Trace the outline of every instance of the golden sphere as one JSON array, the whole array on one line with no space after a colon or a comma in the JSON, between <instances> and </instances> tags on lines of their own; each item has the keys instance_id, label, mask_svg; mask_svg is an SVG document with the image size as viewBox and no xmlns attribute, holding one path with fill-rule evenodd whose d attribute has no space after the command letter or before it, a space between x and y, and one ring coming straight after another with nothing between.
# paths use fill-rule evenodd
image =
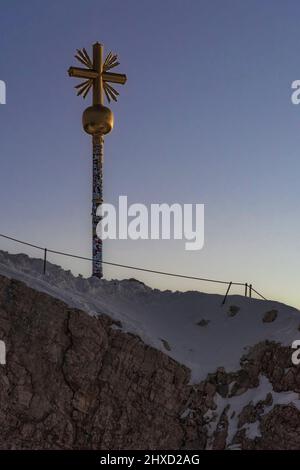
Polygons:
<instances>
[{"instance_id":1,"label":"golden sphere","mask_svg":"<svg viewBox=\"0 0 300 470\"><path fill-rule=\"evenodd\" d=\"M99 133L101 134L105 134L109 133L112 129L114 124L114 117L112 111L108 108L104 106L99 104L100 105L94 105L89 107L83 112L82 121L84 130L89 134L95 134Z\"/></svg>"}]
</instances>

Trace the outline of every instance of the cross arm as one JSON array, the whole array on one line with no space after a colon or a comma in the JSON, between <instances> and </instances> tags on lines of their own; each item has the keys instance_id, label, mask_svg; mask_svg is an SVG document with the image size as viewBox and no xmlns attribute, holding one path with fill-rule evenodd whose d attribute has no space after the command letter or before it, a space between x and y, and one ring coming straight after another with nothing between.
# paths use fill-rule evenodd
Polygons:
<instances>
[{"instance_id":1,"label":"cross arm","mask_svg":"<svg viewBox=\"0 0 300 470\"><path fill-rule=\"evenodd\" d=\"M69 76L78 78L82 78L93 79L98 77L98 72L94 70L76 67L70 67L68 71ZM104 81L108 81L112 83L125 84L127 80L127 78L125 74L121 74L108 72L104 72L101 74Z\"/></svg>"},{"instance_id":2,"label":"cross arm","mask_svg":"<svg viewBox=\"0 0 300 470\"><path fill-rule=\"evenodd\" d=\"M125 74L121 74L108 72L102 72L102 77L103 81L107 81L112 83L116 83L124 85L125 84L127 80L127 76Z\"/></svg>"},{"instance_id":3,"label":"cross arm","mask_svg":"<svg viewBox=\"0 0 300 470\"><path fill-rule=\"evenodd\" d=\"M77 67L70 67L68 71L69 76L72 77L81 78L94 79L98 77L98 72L94 70L90 69L81 68Z\"/></svg>"}]
</instances>

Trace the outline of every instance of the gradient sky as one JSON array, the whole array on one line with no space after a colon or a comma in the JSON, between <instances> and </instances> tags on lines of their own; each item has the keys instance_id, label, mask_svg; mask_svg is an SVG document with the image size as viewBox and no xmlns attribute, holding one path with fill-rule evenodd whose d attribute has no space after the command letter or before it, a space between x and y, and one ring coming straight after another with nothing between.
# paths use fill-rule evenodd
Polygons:
<instances>
[{"instance_id":1,"label":"gradient sky","mask_svg":"<svg viewBox=\"0 0 300 470\"><path fill-rule=\"evenodd\" d=\"M74 86L78 81L68 78L67 69L77 63L73 56L77 48L86 47L90 52L92 43L99 41L109 50L117 51L121 64L117 70L127 74L128 82L120 91L119 103L110 105L115 114L115 129L105 140L104 190L106 202L116 202L119 195L128 195L129 202L205 203L206 209L205 248L198 252L186 252L181 241L110 241L105 244L104 260L193 275L252 283L263 295L300 307L299 283L300 229L300 107L291 104L291 82L300 78L300 1L272 0L118 0L38 0L1 0L0 78L7 84L7 105L0 105L0 194L1 232L51 248L90 256L91 194L91 140L81 129L81 115L88 102L76 97ZM175 289L197 289L211 292L216 290L213 286L197 282L137 273L119 268L105 268L106 277L136 277L155 287ZM50 260L85 276L90 274L90 263L51 256ZM39 254L0 239L0 249Z\"/></svg>"}]
</instances>

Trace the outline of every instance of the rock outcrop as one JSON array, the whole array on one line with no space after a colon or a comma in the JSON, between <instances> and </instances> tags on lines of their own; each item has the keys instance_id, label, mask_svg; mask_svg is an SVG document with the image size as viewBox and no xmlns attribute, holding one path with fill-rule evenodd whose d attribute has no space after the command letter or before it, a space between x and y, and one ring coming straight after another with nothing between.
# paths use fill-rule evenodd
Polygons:
<instances>
[{"instance_id":1,"label":"rock outcrop","mask_svg":"<svg viewBox=\"0 0 300 470\"><path fill-rule=\"evenodd\" d=\"M300 449L300 410L292 403L275 404L271 392L256 403L247 400L236 416L232 406L233 400L259 387L261 375L269 380L276 395L289 391L297 397L300 390L300 370L291 364L291 350L270 341L255 346L241 361L241 369L237 372L226 371L221 368L209 375L206 380L196 385L190 385L190 371L163 353L146 345L136 336L122 331L119 323L104 315L93 317L50 296L27 287L24 283L0 275L0 339L5 341L7 350L6 365L0 365L0 449L203 449L208 448L221 449L233 446L250 449ZM259 432L255 436L247 434L247 425L256 423Z\"/></svg>"}]
</instances>

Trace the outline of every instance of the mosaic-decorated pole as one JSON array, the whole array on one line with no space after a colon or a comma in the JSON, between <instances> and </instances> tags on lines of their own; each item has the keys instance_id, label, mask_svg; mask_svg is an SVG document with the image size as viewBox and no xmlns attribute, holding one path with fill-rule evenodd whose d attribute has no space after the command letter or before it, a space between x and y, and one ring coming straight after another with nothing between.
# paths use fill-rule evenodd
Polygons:
<instances>
[{"instance_id":1,"label":"mosaic-decorated pole","mask_svg":"<svg viewBox=\"0 0 300 470\"><path fill-rule=\"evenodd\" d=\"M88 134L92 135L93 149L93 186L92 209L92 234L93 240L92 244L93 258L93 276L100 278L103 276L102 262L102 240L97 237L96 229L101 217L97 216L97 209L103 202L103 190L102 186L103 172L103 145L104 141L103 136L112 130L114 122L113 114L111 110L103 105L103 94L104 92L109 103L112 99L116 101L119 94L109 83L125 84L127 77L123 74L109 72L109 70L119 65L117 55L110 52L103 63L103 46L96 42L93 46L93 62L84 48L77 51L75 58L85 66L86 68L70 67L68 72L70 77L83 78L86 80L75 87L78 90L77 95L82 95L84 99L92 88L93 92L93 105L87 108L84 112L82 118L83 128Z\"/></svg>"},{"instance_id":2,"label":"mosaic-decorated pole","mask_svg":"<svg viewBox=\"0 0 300 470\"><path fill-rule=\"evenodd\" d=\"M103 276L102 261L102 240L97 236L96 229L101 217L97 215L97 207L103 203L103 189L102 185L103 175L103 136L99 133L93 135L93 185L92 208L92 225L93 263L92 269L93 275L100 278Z\"/></svg>"}]
</instances>

